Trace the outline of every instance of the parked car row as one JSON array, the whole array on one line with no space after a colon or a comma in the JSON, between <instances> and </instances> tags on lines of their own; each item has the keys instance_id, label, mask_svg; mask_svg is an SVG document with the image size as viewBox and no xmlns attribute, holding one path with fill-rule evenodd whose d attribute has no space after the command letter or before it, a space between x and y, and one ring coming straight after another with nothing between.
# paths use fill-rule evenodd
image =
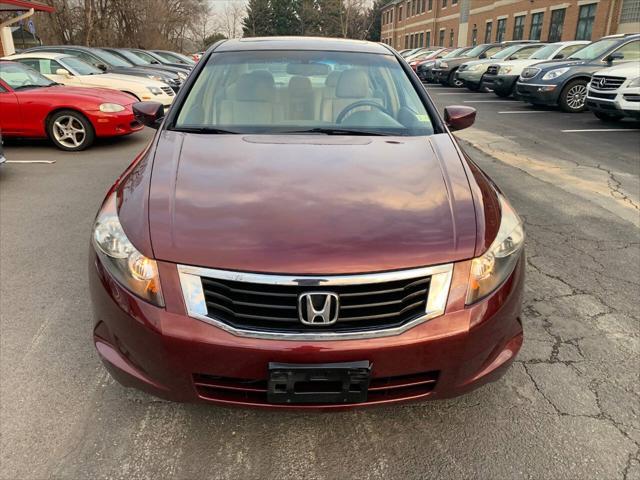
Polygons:
<instances>
[{"instance_id":1,"label":"parked car row","mask_svg":"<svg viewBox=\"0 0 640 480\"><path fill-rule=\"evenodd\" d=\"M511 96L532 104L558 106L565 112L575 113L590 109L601 120L616 120L626 117L640 118L640 33L607 36L595 42L571 41L550 43L508 42L479 45L475 47L455 50L440 58L418 64L415 69L421 80L456 87L466 86L470 91L489 90L501 97Z\"/></svg>"},{"instance_id":2,"label":"parked car row","mask_svg":"<svg viewBox=\"0 0 640 480\"><path fill-rule=\"evenodd\" d=\"M190 59L177 53L159 50L154 51L118 48L94 48L79 46L42 46L29 49L19 54L0 59L0 107L3 113L0 117L0 129L6 137L49 138L58 148L69 151L83 150L91 145L96 137L107 137L125 135L141 130L144 126L134 117L133 104L148 101L159 102L165 109L171 105L177 92L196 63Z\"/></svg>"}]
</instances>

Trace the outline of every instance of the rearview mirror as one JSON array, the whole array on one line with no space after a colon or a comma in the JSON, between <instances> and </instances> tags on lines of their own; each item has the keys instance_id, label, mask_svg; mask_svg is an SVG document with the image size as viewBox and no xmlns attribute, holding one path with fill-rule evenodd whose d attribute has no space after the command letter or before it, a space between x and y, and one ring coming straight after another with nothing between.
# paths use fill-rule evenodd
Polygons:
<instances>
[{"instance_id":1,"label":"rearview mirror","mask_svg":"<svg viewBox=\"0 0 640 480\"><path fill-rule=\"evenodd\" d=\"M151 128L158 129L162 122L164 117L164 106L158 102L146 101L148 102L137 102L132 105L133 112L136 119L143 124Z\"/></svg>"},{"instance_id":2,"label":"rearview mirror","mask_svg":"<svg viewBox=\"0 0 640 480\"><path fill-rule=\"evenodd\" d=\"M621 60L624 59L624 54L623 54L619 52L615 52L606 57L605 60L608 63L612 63L617 60Z\"/></svg>"},{"instance_id":3,"label":"rearview mirror","mask_svg":"<svg viewBox=\"0 0 640 480\"><path fill-rule=\"evenodd\" d=\"M451 131L461 130L470 127L475 122L476 114L476 109L465 106L450 106L445 108L444 113L444 119L446 124Z\"/></svg>"},{"instance_id":4,"label":"rearview mirror","mask_svg":"<svg viewBox=\"0 0 640 480\"><path fill-rule=\"evenodd\" d=\"M56 70L56 75L64 76L67 77L67 78L72 76L70 72L68 70L61 68L60 68Z\"/></svg>"}]
</instances>

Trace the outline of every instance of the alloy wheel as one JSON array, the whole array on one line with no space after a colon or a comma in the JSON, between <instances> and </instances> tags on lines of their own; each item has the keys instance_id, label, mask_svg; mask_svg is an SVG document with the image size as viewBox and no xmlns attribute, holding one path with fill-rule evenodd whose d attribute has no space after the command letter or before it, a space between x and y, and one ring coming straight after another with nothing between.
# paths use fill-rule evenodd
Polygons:
<instances>
[{"instance_id":1,"label":"alloy wheel","mask_svg":"<svg viewBox=\"0 0 640 480\"><path fill-rule=\"evenodd\" d=\"M88 135L84 126L76 117L69 115L65 115L57 118L53 124L52 131L56 141L65 147L70 148L76 148L82 145Z\"/></svg>"},{"instance_id":2,"label":"alloy wheel","mask_svg":"<svg viewBox=\"0 0 640 480\"><path fill-rule=\"evenodd\" d=\"M571 109L578 110L583 108L584 106L587 93L587 89L586 85L582 84L576 84L568 90L566 97L566 103Z\"/></svg>"}]
</instances>

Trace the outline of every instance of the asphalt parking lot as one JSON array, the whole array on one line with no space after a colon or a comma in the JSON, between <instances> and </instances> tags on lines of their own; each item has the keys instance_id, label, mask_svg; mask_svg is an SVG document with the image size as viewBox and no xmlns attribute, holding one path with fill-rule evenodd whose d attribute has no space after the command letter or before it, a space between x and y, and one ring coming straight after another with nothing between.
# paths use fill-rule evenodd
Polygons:
<instances>
[{"instance_id":1,"label":"asphalt parking lot","mask_svg":"<svg viewBox=\"0 0 640 480\"><path fill-rule=\"evenodd\" d=\"M9 161L52 161L56 163L9 163L0 168L0 406L1 450L0 477L8 479L154 478L399 478L480 479L515 478L550 479L640 479L640 125L632 123L604 124L588 113L573 116L549 109L536 109L489 94L433 86L427 88L438 105L463 104L479 109L475 127L458 133L469 155L494 179L526 220L528 267L524 312L525 344L515 364L503 379L461 398L438 402L335 413L282 413L168 403L118 386L104 371L91 344L90 308L86 279L88 239L93 217L108 187L145 144L152 132L100 143L83 153L62 153L44 142L11 142L5 147Z\"/></svg>"}]
</instances>

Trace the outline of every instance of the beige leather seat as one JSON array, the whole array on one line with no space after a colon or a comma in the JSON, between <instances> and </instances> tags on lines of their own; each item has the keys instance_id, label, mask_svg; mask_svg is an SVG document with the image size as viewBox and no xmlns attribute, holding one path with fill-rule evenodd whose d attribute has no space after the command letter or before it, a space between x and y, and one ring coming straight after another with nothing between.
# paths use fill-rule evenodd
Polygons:
<instances>
[{"instance_id":1,"label":"beige leather seat","mask_svg":"<svg viewBox=\"0 0 640 480\"><path fill-rule=\"evenodd\" d=\"M382 104L381 100L375 97L366 71L359 69L350 69L341 73L336 86L335 98L324 98L322 102L322 120L334 123L338 115L348 106L356 102L364 100ZM366 106L361 109L369 109Z\"/></svg>"},{"instance_id":2,"label":"beige leather seat","mask_svg":"<svg viewBox=\"0 0 640 480\"><path fill-rule=\"evenodd\" d=\"M333 71L326 77L325 82L325 86L323 92L323 97L327 99L335 98L335 94L339 77L340 79L341 72Z\"/></svg>"},{"instance_id":3,"label":"beige leather seat","mask_svg":"<svg viewBox=\"0 0 640 480\"><path fill-rule=\"evenodd\" d=\"M311 120L315 118L315 114L318 102L311 82L308 77L296 76L290 78L288 85L288 93L287 97L288 109L286 117L287 120Z\"/></svg>"},{"instance_id":4,"label":"beige leather seat","mask_svg":"<svg viewBox=\"0 0 640 480\"><path fill-rule=\"evenodd\" d=\"M227 97L219 103L219 117L218 122L222 125L254 125L269 124L282 117L281 107L275 102L275 83L272 74L266 71L257 71L241 75L235 84L227 90Z\"/></svg>"}]
</instances>

